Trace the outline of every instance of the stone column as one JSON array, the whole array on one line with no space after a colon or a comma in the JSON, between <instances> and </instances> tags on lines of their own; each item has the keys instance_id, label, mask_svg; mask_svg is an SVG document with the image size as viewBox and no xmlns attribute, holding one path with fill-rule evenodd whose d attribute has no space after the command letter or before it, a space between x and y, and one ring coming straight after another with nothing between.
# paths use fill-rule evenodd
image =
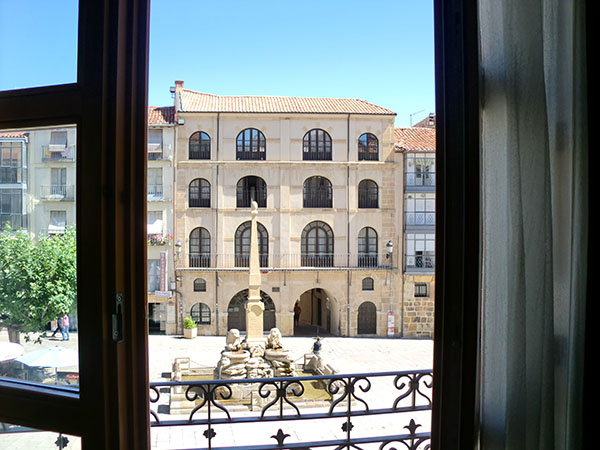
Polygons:
<instances>
[{"instance_id":1,"label":"stone column","mask_svg":"<svg viewBox=\"0 0 600 450\"><path fill-rule=\"evenodd\" d=\"M258 244L257 219L258 207L257 202L252 202L251 211L252 216L251 225L251 239L250 250L249 273L249 291L248 300L246 308L246 343L253 356L257 356L257 353L260 353L256 347L261 347L263 355L266 345L266 341L263 335L263 320L264 306L260 294L261 280Z\"/></svg>"}]
</instances>

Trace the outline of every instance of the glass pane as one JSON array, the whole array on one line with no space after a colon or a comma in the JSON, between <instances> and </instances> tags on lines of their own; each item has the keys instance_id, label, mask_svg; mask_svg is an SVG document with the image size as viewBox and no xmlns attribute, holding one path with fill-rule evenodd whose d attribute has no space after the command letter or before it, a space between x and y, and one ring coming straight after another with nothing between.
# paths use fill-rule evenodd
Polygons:
<instances>
[{"instance_id":1,"label":"glass pane","mask_svg":"<svg viewBox=\"0 0 600 450\"><path fill-rule=\"evenodd\" d=\"M63 449L74 450L81 449L81 441L80 437L58 433L51 431L47 431L6 423L0 423L0 448L17 450L22 449L51 450Z\"/></svg>"},{"instance_id":2,"label":"glass pane","mask_svg":"<svg viewBox=\"0 0 600 450\"><path fill-rule=\"evenodd\" d=\"M63 0L59 2L52 2L41 0L23 0L21 1L0 1L0 52L3 62L0 66L0 91L77 82L78 0Z\"/></svg>"},{"instance_id":3,"label":"glass pane","mask_svg":"<svg viewBox=\"0 0 600 450\"><path fill-rule=\"evenodd\" d=\"M76 126L0 131L0 145L3 155L10 150L10 169L18 172L18 176L5 175L0 184L0 329L0 377L13 378L51 385L68 385L77 390L79 383L77 324L76 215Z\"/></svg>"}]
</instances>

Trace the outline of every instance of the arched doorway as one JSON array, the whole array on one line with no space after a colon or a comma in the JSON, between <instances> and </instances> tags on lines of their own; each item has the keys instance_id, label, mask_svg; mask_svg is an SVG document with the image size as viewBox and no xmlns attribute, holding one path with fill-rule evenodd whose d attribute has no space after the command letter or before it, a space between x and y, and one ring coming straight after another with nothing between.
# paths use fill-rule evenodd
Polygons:
<instances>
[{"instance_id":1,"label":"arched doorway","mask_svg":"<svg viewBox=\"0 0 600 450\"><path fill-rule=\"evenodd\" d=\"M321 288L313 288L302 293L296 301L294 307L298 305L300 309L298 321L294 323L294 335L298 336L331 334L335 335L339 335L339 313L336 299L331 296L327 291Z\"/></svg>"},{"instance_id":2,"label":"arched doorway","mask_svg":"<svg viewBox=\"0 0 600 450\"><path fill-rule=\"evenodd\" d=\"M227 329L229 330L234 328L242 331L246 331L246 309L245 309L248 299L248 289L244 289L233 296L228 306L228 316ZM263 318L263 330L268 331L276 326L275 313L275 306L273 301L268 294L261 290L261 300L265 307Z\"/></svg>"},{"instance_id":3,"label":"arched doorway","mask_svg":"<svg viewBox=\"0 0 600 450\"><path fill-rule=\"evenodd\" d=\"M372 302L366 301L361 304L358 309L358 319L357 334L376 334L377 330L377 315L376 306Z\"/></svg>"}]
</instances>

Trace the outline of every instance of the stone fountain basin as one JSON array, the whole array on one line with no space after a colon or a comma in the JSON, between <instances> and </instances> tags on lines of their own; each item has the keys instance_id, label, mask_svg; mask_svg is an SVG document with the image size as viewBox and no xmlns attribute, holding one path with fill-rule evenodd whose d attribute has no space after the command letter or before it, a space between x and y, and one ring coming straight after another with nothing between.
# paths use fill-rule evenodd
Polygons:
<instances>
[{"instance_id":1,"label":"stone fountain basin","mask_svg":"<svg viewBox=\"0 0 600 450\"><path fill-rule=\"evenodd\" d=\"M250 357L250 352L246 350L241 350L243 351L223 351L221 355L227 358L231 361L231 365L245 363Z\"/></svg>"}]
</instances>

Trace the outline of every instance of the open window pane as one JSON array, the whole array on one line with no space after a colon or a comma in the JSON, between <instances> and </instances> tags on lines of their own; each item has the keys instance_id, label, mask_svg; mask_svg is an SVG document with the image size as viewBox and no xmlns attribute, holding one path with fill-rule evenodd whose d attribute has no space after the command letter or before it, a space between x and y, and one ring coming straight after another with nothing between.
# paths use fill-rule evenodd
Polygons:
<instances>
[{"instance_id":1,"label":"open window pane","mask_svg":"<svg viewBox=\"0 0 600 450\"><path fill-rule=\"evenodd\" d=\"M57 385L78 389L79 375L77 302L76 173L76 126L57 127L0 131L2 178L0 182L0 305L0 377L16 379L38 384Z\"/></svg>"}]
</instances>

